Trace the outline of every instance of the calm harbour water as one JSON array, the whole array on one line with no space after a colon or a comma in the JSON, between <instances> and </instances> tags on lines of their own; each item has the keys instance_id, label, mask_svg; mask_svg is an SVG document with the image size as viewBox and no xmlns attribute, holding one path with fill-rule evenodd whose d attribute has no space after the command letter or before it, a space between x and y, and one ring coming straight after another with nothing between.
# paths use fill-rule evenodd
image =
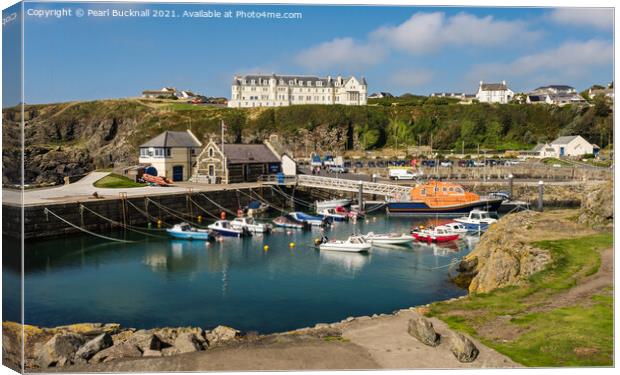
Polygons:
<instances>
[{"instance_id":1,"label":"calm harbour water","mask_svg":"<svg viewBox=\"0 0 620 375\"><path fill-rule=\"evenodd\" d=\"M207 244L203 242L165 239L153 239L138 243L112 243L88 236L76 236L64 239L29 242L25 262L25 322L41 326L54 326L78 322L116 322L128 327L147 328L162 326L191 326L212 327L219 324L266 333L305 327L321 322L335 322L350 316L370 315L463 295L467 293L449 282L447 264L469 252L477 239L467 238L443 247L415 243L409 247L382 248L373 247L367 255L317 251L312 245L313 239L319 237L321 231L287 231L278 229L274 233L245 239L226 238L222 243ZM407 232L413 226L427 221L408 218L390 218L379 215L370 218L368 223L336 223L327 233L328 238L344 238L356 230L360 232ZM19 267L9 267L4 261L4 320L19 320L19 296L14 287L19 285ZM4 245L10 246L9 239L3 239ZM289 247L290 242L296 242L294 249ZM265 244L269 245L269 251L262 250Z\"/></svg>"}]
</instances>

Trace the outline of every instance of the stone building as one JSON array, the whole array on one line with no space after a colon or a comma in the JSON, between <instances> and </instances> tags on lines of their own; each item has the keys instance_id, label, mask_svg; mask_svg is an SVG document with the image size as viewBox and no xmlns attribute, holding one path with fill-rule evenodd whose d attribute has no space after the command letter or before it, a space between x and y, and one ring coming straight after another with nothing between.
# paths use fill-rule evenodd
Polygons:
<instances>
[{"instance_id":1,"label":"stone building","mask_svg":"<svg viewBox=\"0 0 620 375\"><path fill-rule=\"evenodd\" d=\"M202 148L202 144L194 134L189 130L185 131L166 131L139 146L140 148L139 163L143 165L148 165L154 167L157 171L157 175L167 177L174 181L184 181L189 179L198 154Z\"/></svg>"}]
</instances>

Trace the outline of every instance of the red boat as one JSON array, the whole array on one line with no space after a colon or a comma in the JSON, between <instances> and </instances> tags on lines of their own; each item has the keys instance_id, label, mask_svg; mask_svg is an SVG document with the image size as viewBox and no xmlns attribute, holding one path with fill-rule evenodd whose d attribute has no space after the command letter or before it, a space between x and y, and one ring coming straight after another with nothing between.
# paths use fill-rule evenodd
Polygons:
<instances>
[{"instance_id":1,"label":"red boat","mask_svg":"<svg viewBox=\"0 0 620 375\"><path fill-rule=\"evenodd\" d=\"M454 241L459 239L459 234L453 232L448 228L443 226L439 226L434 228L432 227L426 229L422 227L414 230L411 233L416 240L429 243L433 242L440 243Z\"/></svg>"}]
</instances>

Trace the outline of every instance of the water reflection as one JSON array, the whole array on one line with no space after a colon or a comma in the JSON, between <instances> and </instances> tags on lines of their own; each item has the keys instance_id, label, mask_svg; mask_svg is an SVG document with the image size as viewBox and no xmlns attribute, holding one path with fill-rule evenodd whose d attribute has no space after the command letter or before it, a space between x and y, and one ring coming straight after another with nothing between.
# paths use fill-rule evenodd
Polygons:
<instances>
[{"instance_id":1,"label":"water reflection","mask_svg":"<svg viewBox=\"0 0 620 375\"><path fill-rule=\"evenodd\" d=\"M453 297L466 293L449 282L446 266L469 251L473 243L466 239L451 245L428 245L416 243L408 247L373 247L369 254L317 251L312 240L320 235L320 231L296 231L276 230L272 234L245 239L227 238L220 242L191 241L159 239L133 243L107 243L92 237L77 237L29 243L26 255L26 313L28 323L46 326L53 326L82 321L112 321L139 328L157 326L226 324L244 329L272 332L321 322L338 320L350 315L363 315L392 311L397 308ZM344 239L353 232L407 232L416 222L410 219L380 217L363 223L339 223L327 230L327 237L335 239ZM8 274L6 281L19 280L19 273Z\"/></svg>"},{"instance_id":2,"label":"water reflection","mask_svg":"<svg viewBox=\"0 0 620 375\"><path fill-rule=\"evenodd\" d=\"M346 272L348 275L353 276L359 271L368 263L369 263L371 258L370 254L329 251L320 251L320 258L324 263L336 266L338 268L342 271Z\"/></svg>"}]
</instances>

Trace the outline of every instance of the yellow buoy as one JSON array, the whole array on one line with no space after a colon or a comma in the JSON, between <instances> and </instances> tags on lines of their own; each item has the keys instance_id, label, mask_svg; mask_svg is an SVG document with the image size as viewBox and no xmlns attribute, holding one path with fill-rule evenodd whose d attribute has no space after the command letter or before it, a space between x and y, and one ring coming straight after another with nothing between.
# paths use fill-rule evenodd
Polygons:
<instances>
[{"instance_id":1,"label":"yellow buoy","mask_svg":"<svg viewBox=\"0 0 620 375\"><path fill-rule=\"evenodd\" d=\"M264 251L268 251L269 250L269 246L268 245L264 245L263 248Z\"/></svg>"},{"instance_id":2,"label":"yellow buoy","mask_svg":"<svg viewBox=\"0 0 620 375\"><path fill-rule=\"evenodd\" d=\"M197 222L200 223L202 222L202 217L203 216L199 215L197 217Z\"/></svg>"},{"instance_id":3,"label":"yellow buoy","mask_svg":"<svg viewBox=\"0 0 620 375\"><path fill-rule=\"evenodd\" d=\"M294 248L295 247L295 243L294 242L290 242L289 245L290 248Z\"/></svg>"},{"instance_id":4,"label":"yellow buoy","mask_svg":"<svg viewBox=\"0 0 620 375\"><path fill-rule=\"evenodd\" d=\"M160 228L161 228L162 224L162 222L159 218L157 221L157 227Z\"/></svg>"}]
</instances>

